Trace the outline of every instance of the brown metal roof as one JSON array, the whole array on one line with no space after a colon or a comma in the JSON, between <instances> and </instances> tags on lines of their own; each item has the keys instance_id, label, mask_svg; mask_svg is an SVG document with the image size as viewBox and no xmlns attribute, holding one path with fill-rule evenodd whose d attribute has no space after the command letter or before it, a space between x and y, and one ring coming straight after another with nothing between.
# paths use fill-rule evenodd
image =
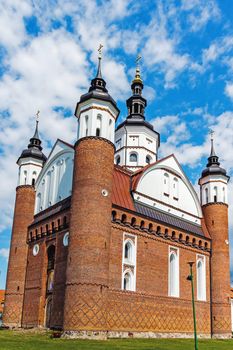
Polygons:
<instances>
[{"instance_id":1,"label":"brown metal roof","mask_svg":"<svg viewBox=\"0 0 233 350\"><path fill-rule=\"evenodd\" d=\"M131 177L129 172L125 170L121 169L123 168L116 166L114 167L113 182L113 191L112 200L113 204L126 208L126 209L135 210L133 201L130 190L130 185Z\"/></svg>"},{"instance_id":2,"label":"brown metal roof","mask_svg":"<svg viewBox=\"0 0 233 350\"><path fill-rule=\"evenodd\" d=\"M147 206L135 202L135 208L137 212L145 216L153 219L159 222L164 223L176 228L181 229L187 232L188 233L193 233L201 236L205 236L203 231L201 225L193 224L181 218L175 216Z\"/></svg>"}]
</instances>

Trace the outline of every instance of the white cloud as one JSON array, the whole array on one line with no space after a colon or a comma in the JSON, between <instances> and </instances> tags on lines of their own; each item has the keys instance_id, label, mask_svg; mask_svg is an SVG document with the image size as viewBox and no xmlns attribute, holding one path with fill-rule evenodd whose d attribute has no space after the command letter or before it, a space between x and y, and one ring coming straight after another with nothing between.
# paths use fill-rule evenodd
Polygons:
<instances>
[{"instance_id":1,"label":"white cloud","mask_svg":"<svg viewBox=\"0 0 233 350\"><path fill-rule=\"evenodd\" d=\"M203 50L202 57L202 64L205 68L209 64L215 61L220 57L233 49L233 36L227 36L229 35L226 36L218 39L211 43L211 44L208 48Z\"/></svg>"},{"instance_id":2,"label":"white cloud","mask_svg":"<svg viewBox=\"0 0 233 350\"><path fill-rule=\"evenodd\" d=\"M2 257L6 259L8 259L9 254L9 250L10 249L2 248L0 250L0 257Z\"/></svg>"},{"instance_id":3,"label":"white cloud","mask_svg":"<svg viewBox=\"0 0 233 350\"><path fill-rule=\"evenodd\" d=\"M229 98L233 100L233 83L227 82L226 86L225 87L225 93Z\"/></svg>"},{"instance_id":4,"label":"white cloud","mask_svg":"<svg viewBox=\"0 0 233 350\"><path fill-rule=\"evenodd\" d=\"M194 32L196 32L200 30L210 21L216 21L220 19L221 15L221 13L217 3L215 0L207 0L209 1L203 0L182 0L182 4L181 9L188 12L187 19L190 26L190 30Z\"/></svg>"},{"instance_id":5,"label":"white cloud","mask_svg":"<svg viewBox=\"0 0 233 350\"><path fill-rule=\"evenodd\" d=\"M174 126L178 124L179 120L179 117L176 115L168 115L166 116L158 117L149 121L154 126L155 130L162 134L168 135L168 134Z\"/></svg>"}]
</instances>

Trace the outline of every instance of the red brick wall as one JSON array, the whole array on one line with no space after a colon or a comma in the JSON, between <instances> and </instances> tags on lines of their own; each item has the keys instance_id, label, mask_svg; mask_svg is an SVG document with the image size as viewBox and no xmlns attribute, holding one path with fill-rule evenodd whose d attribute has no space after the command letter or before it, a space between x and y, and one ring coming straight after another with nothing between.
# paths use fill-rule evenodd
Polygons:
<instances>
[{"instance_id":1,"label":"red brick wall","mask_svg":"<svg viewBox=\"0 0 233 350\"><path fill-rule=\"evenodd\" d=\"M221 203L214 203L203 206L203 212L206 224L212 239L212 256L211 261L212 283L212 310L213 330L213 334L231 334L230 293L230 288L229 243L227 244L229 240L228 233L228 205Z\"/></svg>"},{"instance_id":2,"label":"red brick wall","mask_svg":"<svg viewBox=\"0 0 233 350\"><path fill-rule=\"evenodd\" d=\"M23 327L29 327L36 326L44 324L43 315L41 308L43 309L45 301L45 295L46 273L47 266L46 245L45 240L44 240L29 244L28 260L26 280L25 289L24 306L23 319ZM35 244L39 244L39 252L35 257L33 254L33 248Z\"/></svg>"},{"instance_id":3,"label":"red brick wall","mask_svg":"<svg viewBox=\"0 0 233 350\"><path fill-rule=\"evenodd\" d=\"M7 281L6 288L5 305L3 319L4 324L8 326L21 326L25 280L28 247L26 243L27 235L27 229L33 220L35 200L35 191L33 187L28 185L16 187L16 195L14 215L12 232L10 252L8 267Z\"/></svg>"},{"instance_id":4,"label":"red brick wall","mask_svg":"<svg viewBox=\"0 0 233 350\"><path fill-rule=\"evenodd\" d=\"M64 324L65 330L71 330L78 329L78 323L83 321L88 330L89 326L86 320L87 315L80 313L80 302L83 298L87 290L98 290L96 297L100 299L101 303L105 303L103 296L106 293L102 290L108 286L109 264L109 249L111 229L112 189L114 150L114 146L105 139L88 137L81 140L75 147L74 168L73 186L71 208L70 231L70 239L67 266L66 297L65 303ZM108 196L102 196L102 189L108 190ZM93 304L93 308L97 310L98 306ZM98 312L105 312L104 307ZM104 318L100 321L103 322Z\"/></svg>"}]
</instances>

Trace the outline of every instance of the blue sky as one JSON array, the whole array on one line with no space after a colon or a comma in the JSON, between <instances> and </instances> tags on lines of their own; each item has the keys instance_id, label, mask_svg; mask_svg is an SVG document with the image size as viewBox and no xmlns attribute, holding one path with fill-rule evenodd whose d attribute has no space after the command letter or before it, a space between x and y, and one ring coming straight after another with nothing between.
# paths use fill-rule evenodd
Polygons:
<instances>
[{"instance_id":1,"label":"blue sky","mask_svg":"<svg viewBox=\"0 0 233 350\"><path fill-rule=\"evenodd\" d=\"M215 131L215 147L222 164L233 178L233 27L233 0L183 0L178 1L166 0L155 0L133 1L129 0L107 1L90 0L86 1L72 0L31 1L27 0L0 0L0 137L0 288L4 288L10 239L10 234L18 169L15 163L22 149L27 145L34 128L36 110L41 109L40 132L43 142L44 149L47 154L57 137L69 142L74 142L76 133L76 122L73 114L77 100L81 94L87 91L90 81L96 72L97 50L100 42L104 45L103 56L103 74L110 93L116 99L121 112L118 123L126 117L125 100L130 96L130 84L135 68L135 59L138 53L142 55L141 68L144 85L144 95L148 101L146 117L161 134L160 158L174 152L198 192L197 182L201 171L205 165L210 146L209 133L210 128ZM233 232L233 186L231 181L229 185L230 217L230 232Z\"/></svg>"}]
</instances>

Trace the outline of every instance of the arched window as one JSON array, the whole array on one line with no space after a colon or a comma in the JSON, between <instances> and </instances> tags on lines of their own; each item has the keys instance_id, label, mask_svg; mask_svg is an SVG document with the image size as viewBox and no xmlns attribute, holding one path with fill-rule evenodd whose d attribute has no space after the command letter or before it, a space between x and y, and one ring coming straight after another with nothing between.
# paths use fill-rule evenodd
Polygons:
<instances>
[{"instance_id":1,"label":"arched window","mask_svg":"<svg viewBox=\"0 0 233 350\"><path fill-rule=\"evenodd\" d=\"M27 180L27 171L25 169L24 174L24 183L26 186Z\"/></svg>"},{"instance_id":2,"label":"arched window","mask_svg":"<svg viewBox=\"0 0 233 350\"><path fill-rule=\"evenodd\" d=\"M224 186L222 190L223 194L223 203L227 202L226 201L225 187Z\"/></svg>"},{"instance_id":3,"label":"arched window","mask_svg":"<svg viewBox=\"0 0 233 350\"><path fill-rule=\"evenodd\" d=\"M113 120L109 119L109 124L108 137L111 141L112 138L112 121Z\"/></svg>"},{"instance_id":4,"label":"arched window","mask_svg":"<svg viewBox=\"0 0 233 350\"><path fill-rule=\"evenodd\" d=\"M179 269L178 254L178 250L174 248L175 249L170 250L169 259L169 296L175 297L179 297Z\"/></svg>"},{"instance_id":5,"label":"arched window","mask_svg":"<svg viewBox=\"0 0 233 350\"><path fill-rule=\"evenodd\" d=\"M214 190L214 202L217 202L217 188L215 185Z\"/></svg>"},{"instance_id":6,"label":"arched window","mask_svg":"<svg viewBox=\"0 0 233 350\"><path fill-rule=\"evenodd\" d=\"M42 208L41 207L41 193L38 193L36 197L36 202L37 202L36 207L37 209L36 210L37 214Z\"/></svg>"},{"instance_id":7,"label":"arched window","mask_svg":"<svg viewBox=\"0 0 233 350\"><path fill-rule=\"evenodd\" d=\"M173 198L177 200L178 200L179 196L178 185L178 180L175 176L173 179Z\"/></svg>"},{"instance_id":8,"label":"arched window","mask_svg":"<svg viewBox=\"0 0 233 350\"><path fill-rule=\"evenodd\" d=\"M208 203L209 202L208 189L209 188L205 188L205 203Z\"/></svg>"},{"instance_id":9,"label":"arched window","mask_svg":"<svg viewBox=\"0 0 233 350\"><path fill-rule=\"evenodd\" d=\"M36 171L33 171L32 178L32 186L35 186L36 179L36 175L37 175Z\"/></svg>"},{"instance_id":10,"label":"arched window","mask_svg":"<svg viewBox=\"0 0 233 350\"><path fill-rule=\"evenodd\" d=\"M132 290L132 276L130 272L126 272L124 275L123 285L123 289L126 290Z\"/></svg>"},{"instance_id":11,"label":"arched window","mask_svg":"<svg viewBox=\"0 0 233 350\"><path fill-rule=\"evenodd\" d=\"M102 129L101 131L102 125L102 119L100 115L97 116L96 131L96 136L101 136L102 134Z\"/></svg>"},{"instance_id":12,"label":"arched window","mask_svg":"<svg viewBox=\"0 0 233 350\"><path fill-rule=\"evenodd\" d=\"M138 103L135 103L134 106L134 112L135 114L139 112L139 107Z\"/></svg>"},{"instance_id":13,"label":"arched window","mask_svg":"<svg viewBox=\"0 0 233 350\"><path fill-rule=\"evenodd\" d=\"M88 121L89 119L87 115L85 117L85 121L84 128L85 136L88 136Z\"/></svg>"},{"instance_id":14,"label":"arched window","mask_svg":"<svg viewBox=\"0 0 233 350\"><path fill-rule=\"evenodd\" d=\"M206 280L205 267L205 263L204 256L200 256L202 257L198 257L197 264L197 299L200 300L206 300Z\"/></svg>"},{"instance_id":15,"label":"arched window","mask_svg":"<svg viewBox=\"0 0 233 350\"><path fill-rule=\"evenodd\" d=\"M136 153L131 153L130 156L130 162L138 163L137 162L138 158Z\"/></svg>"},{"instance_id":16,"label":"arched window","mask_svg":"<svg viewBox=\"0 0 233 350\"><path fill-rule=\"evenodd\" d=\"M120 156L117 156L116 159L116 164L119 165L120 163Z\"/></svg>"},{"instance_id":17,"label":"arched window","mask_svg":"<svg viewBox=\"0 0 233 350\"><path fill-rule=\"evenodd\" d=\"M47 251L48 261L48 265L47 269L50 270L54 269L55 261L55 247L54 245L50 245Z\"/></svg>"},{"instance_id":18,"label":"arched window","mask_svg":"<svg viewBox=\"0 0 233 350\"><path fill-rule=\"evenodd\" d=\"M124 260L129 263L134 263L134 244L129 240L125 242L124 249Z\"/></svg>"},{"instance_id":19,"label":"arched window","mask_svg":"<svg viewBox=\"0 0 233 350\"><path fill-rule=\"evenodd\" d=\"M149 164L151 163L151 158L148 154L146 157L146 163Z\"/></svg>"},{"instance_id":20,"label":"arched window","mask_svg":"<svg viewBox=\"0 0 233 350\"><path fill-rule=\"evenodd\" d=\"M169 197L169 175L166 173L164 173L164 182L163 180L164 184L164 194L168 195Z\"/></svg>"}]
</instances>

